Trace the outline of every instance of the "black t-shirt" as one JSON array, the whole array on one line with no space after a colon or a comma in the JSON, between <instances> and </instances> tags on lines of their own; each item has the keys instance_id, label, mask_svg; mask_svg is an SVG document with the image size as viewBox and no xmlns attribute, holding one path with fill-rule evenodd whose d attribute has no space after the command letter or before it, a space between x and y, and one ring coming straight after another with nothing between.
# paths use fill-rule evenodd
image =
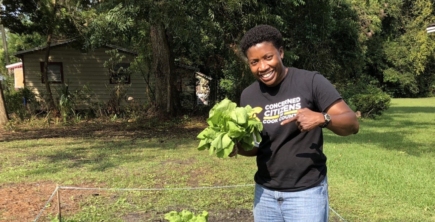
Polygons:
<instances>
[{"instance_id":1,"label":"black t-shirt","mask_svg":"<svg viewBox=\"0 0 435 222\"><path fill-rule=\"evenodd\" d=\"M281 83L274 87L269 87L259 81L254 82L242 92L241 99L241 106L249 105L253 107L262 107L262 112L256 116L263 122L262 140L257 155L257 162L258 170L255 175L255 182L265 187L273 190L288 191L297 191L306 189L317 185L325 178L327 169L326 166L326 157L323 152L323 138L322 129L318 127L308 132L300 132L295 123L291 123L281 126L280 123L284 120L293 117L298 109L304 108L308 108L313 111L320 112L324 111L337 100L341 99L340 95L330 82L322 75L318 73L289 67L286 76Z\"/></svg>"}]
</instances>

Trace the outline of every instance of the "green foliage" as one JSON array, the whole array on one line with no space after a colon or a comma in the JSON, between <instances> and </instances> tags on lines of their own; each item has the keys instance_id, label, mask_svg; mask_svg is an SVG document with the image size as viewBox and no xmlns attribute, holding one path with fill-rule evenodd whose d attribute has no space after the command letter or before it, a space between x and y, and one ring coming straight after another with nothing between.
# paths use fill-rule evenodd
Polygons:
<instances>
[{"instance_id":1,"label":"green foliage","mask_svg":"<svg viewBox=\"0 0 435 222\"><path fill-rule=\"evenodd\" d=\"M197 137L200 141L198 146L198 150L209 150L211 156L213 154L220 158L226 158L233 150L235 144L239 144L243 150L251 150L256 145L261 142L261 137L260 133L264 127L261 122L256 116L256 114L262 111L257 108L253 108L249 106L243 107L237 107L236 103L232 102L228 99L225 99L218 103L210 110L208 120L207 118L208 127L201 132Z\"/></svg>"},{"instance_id":2,"label":"green foliage","mask_svg":"<svg viewBox=\"0 0 435 222\"><path fill-rule=\"evenodd\" d=\"M40 0L33 1L21 0L3 0L2 3L3 7L1 7L0 12L1 21L12 33L23 34L29 34L38 33L42 35L45 35L49 33L54 33L59 37L68 38L75 37L78 33L78 28L81 28L83 24L82 17L80 11L84 11L91 5L91 1L86 0L68 1L62 1Z\"/></svg>"},{"instance_id":3,"label":"green foliage","mask_svg":"<svg viewBox=\"0 0 435 222\"><path fill-rule=\"evenodd\" d=\"M170 212L165 214L165 219L169 221L170 222L207 222L208 220L208 212L206 211L204 211L200 214L196 215L190 211L186 210L182 210L181 212L173 211Z\"/></svg>"},{"instance_id":4,"label":"green foliage","mask_svg":"<svg viewBox=\"0 0 435 222\"><path fill-rule=\"evenodd\" d=\"M365 91L352 96L349 100L349 105L355 109L356 111L360 111L362 116L368 118L373 118L380 115L390 107L390 103L391 99L389 95L380 89L373 86L369 86Z\"/></svg>"},{"instance_id":5,"label":"green foliage","mask_svg":"<svg viewBox=\"0 0 435 222\"><path fill-rule=\"evenodd\" d=\"M149 104L157 104L159 93L164 92L169 88L173 91L179 80L176 70L176 65L187 65L195 68L213 78L212 85L218 87L212 89L211 102L227 97L237 102L241 91L254 80L237 46L245 31L258 24L269 24L275 26L283 33L285 45L284 65L319 71L335 84L343 84L354 82L364 75L368 75L377 80L376 84L392 97L418 97L431 95L435 84L432 65L435 52L435 35L425 33L425 26L435 21L434 3L430 0L388 0L382 1L334 0L328 1L306 0L289 0L273 2L265 0L193 1L184 0L162 1L122 1L118 0L106 1L60 1L56 10L51 6L52 1L44 0L28 2L24 0L3 0L5 7L0 10L2 21L12 32L26 33L36 37L31 41L11 40L18 44L12 44L12 51L22 50L37 42L41 42L48 28L54 27L58 37L65 38L75 37L85 39L84 48L91 49L108 43L136 50L139 54L135 68L144 77ZM151 27L162 27L170 58L168 64L154 63L152 49L156 44L151 41ZM163 67L170 67L171 76L167 78L168 86L158 84L161 77L155 70ZM161 98L169 98L161 94ZM53 10L58 12L52 15Z\"/></svg>"},{"instance_id":6,"label":"green foliage","mask_svg":"<svg viewBox=\"0 0 435 222\"><path fill-rule=\"evenodd\" d=\"M116 50L109 50L105 52L110 55L109 60L104 62L104 67L108 68L110 77L115 83L111 89L110 99L107 104L107 112L110 114L115 114L120 115L122 110L121 104L125 97L128 90L129 86L128 84L124 83L125 78L129 78L131 74L128 67L117 66L121 64L125 57L125 55L121 54ZM117 77L114 79L112 78Z\"/></svg>"},{"instance_id":7,"label":"green foliage","mask_svg":"<svg viewBox=\"0 0 435 222\"><path fill-rule=\"evenodd\" d=\"M434 80L429 78L420 78L421 75L426 76L431 75L429 68L431 59L435 54L435 42L430 34L426 34L426 26L435 20L435 15L433 1L428 0L406 1L390 0L377 8L382 12L378 15L382 20L379 32L374 34L373 41L367 41L367 62L366 66L369 74L377 78L387 93L395 97L414 97L427 95L431 84L426 84L426 81L434 82Z\"/></svg>"},{"instance_id":8,"label":"green foliage","mask_svg":"<svg viewBox=\"0 0 435 222\"><path fill-rule=\"evenodd\" d=\"M17 91L10 91L4 94L5 99L6 107L9 114L14 114L20 118L20 120L24 120L24 119L29 117L33 114L33 110L38 106L38 102L36 99L35 95L32 91L27 88L22 88L24 89L20 89Z\"/></svg>"},{"instance_id":9,"label":"green foliage","mask_svg":"<svg viewBox=\"0 0 435 222\"><path fill-rule=\"evenodd\" d=\"M245 63L235 58L233 60L226 63L224 69L222 70L223 76L219 83L220 88L223 92L222 93L226 97L233 101L238 101L241 93L244 88L248 85L255 80L251 72Z\"/></svg>"},{"instance_id":10,"label":"green foliage","mask_svg":"<svg viewBox=\"0 0 435 222\"><path fill-rule=\"evenodd\" d=\"M8 46L9 54L12 55L16 52L25 50L37 47L43 45L45 41L44 37L40 34L36 32L28 34L20 34L7 32L8 36L7 34ZM19 59L13 56L11 56L11 61L16 61L17 63Z\"/></svg>"},{"instance_id":11,"label":"green foliage","mask_svg":"<svg viewBox=\"0 0 435 222\"><path fill-rule=\"evenodd\" d=\"M75 95L70 92L69 87L69 86L65 84L61 87L60 91L59 96L60 94L59 102L59 106L61 114L61 116L64 122L67 122L68 118L71 114L75 114Z\"/></svg>"},{"instance_id":12,"label":"green foliage","mask_svg":"<svg viewBox=\"0 0 435 222\"><path fill-rule=\"evenodd\" d=\"M342 97L353 111L357 111L361 112L362 117L370 118L374 118L380 115L389 108L390 104L391 98L387 93L382 91L377 85L380 85L375 78L366 75L352 82L348 82L343 84L337 84L336 86Z\"/></svg>"}]
</instances>

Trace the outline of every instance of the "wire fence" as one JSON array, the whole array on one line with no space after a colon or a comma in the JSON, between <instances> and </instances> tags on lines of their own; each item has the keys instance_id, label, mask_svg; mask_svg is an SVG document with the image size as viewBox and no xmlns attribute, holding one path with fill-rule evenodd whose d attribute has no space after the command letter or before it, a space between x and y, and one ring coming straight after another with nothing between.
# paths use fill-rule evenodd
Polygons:
<instances>
[{"instance_id":1,"label":"wire fence","mask_svg":"<svg viewBox=\"0 0 435 222\"><path fill-rule=\"evenodd\" d=\"M57 196L57 206L58 214L57 216L59 221L61 221L61 199L59 191L62 190L80 190L87 191L113 191L117 192L136 191L177 191L202 190L221 189L225 189L245 187L253 187L255 184L245 184L241 185L237 185L219 186L195 187L173 188L94 188L82 187L60 186L58 185L53 192L33 222L38 222L44 212L53 200L56 194ZM347 222L346 220L331 207L328 208L338 217L340 221Z\"/></svg>"}]
</instances>

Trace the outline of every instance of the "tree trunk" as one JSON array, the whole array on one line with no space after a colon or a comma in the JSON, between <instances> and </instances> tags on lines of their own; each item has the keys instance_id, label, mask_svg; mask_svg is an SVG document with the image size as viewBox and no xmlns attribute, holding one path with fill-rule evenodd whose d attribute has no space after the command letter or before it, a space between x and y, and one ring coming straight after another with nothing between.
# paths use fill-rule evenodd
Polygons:
<instances>
[{"instance_id":1,"label":"tree trunk","mask_svg":"<svg viewBox=\"0 0 435 222\"><path fill-rule=\"evenodd\" d=\"M53 112L54 115L58 115L58 113L59 113L55 104L51 89L49 80L48 79L48 67L50 51L51 45L52 33L49 33L47 37L47 41L46 43L47 49L46 47L46 52L44 60L44 66L43 73L42 73L47 93L47 98L45 98L49 101L46 101L48 105L48 110Z\"/></svg>"},{"instance_id":2,"label":"tree trunk","mask_svg":"<svg viewBox=\"0 0 435 222\"><path fill-rule=\"evenodd\" d=\"M3 25L0 25L1 33L2 33L2 37L4 52L4 57L6 65L9 65L10 61L9 62L9 57L7 41L5 29Z\"/></svg>"},{"instance_id":3,"label":"tree trunk","mask_svg":"<svg viewBox=\"0 0 435 222\"><path fill-rule=\"evenodd\" d=\"M145 73L146 72L141 71L142 76L144 81L146 85L145 92L147 99L148 103L150 103L151 104L154 100L155 102L155 95L153 90L151 86L150 79L150 74L149 72Z\"/></svg>"},{"instance_id":4,"label":"tree trunk","mask_svg":"<svg viewBox=\"0 0 435 222\"><path fill-rule=\"evenodd\" d=\"M9 119L6 107L6 105L3 92L1 80L0 81L0 125L5 125L8 121ZM5 29L3 25L0 25L1 30L2 34L2 38L4 50L4 55L5 61L8 66L9 63L9 57L7 44L6 37Z\"/></svg>"},{"instance_id":5,"label":"tree trunk","mask_svg":"<svg viewBox=\"0 0 435 222\"><path fill-rule=\"evenodd\" d=\"M155 106L157 112L163 111L170 115L174 114L173 102L172 98L173 90L173 79L171 73L173 65L172 64L171 55L167 38L164 28L162 24L157 24L150 27L150 36L152 48L153 56L151 68L153 74L155 78L155 91L156 101L154 102Z\"/></svg>"},{"instance_id":6,"label":"tree trunk","mask_svg":"<svg viewBox=\"0 0 435 222\"><path fill-rule=\"evenodd\" d=\"M5 125L8 121L9 120L8 115L6 108L3 92L2 86L0 80L0 125Z\"/></svg>"}]
</instances>

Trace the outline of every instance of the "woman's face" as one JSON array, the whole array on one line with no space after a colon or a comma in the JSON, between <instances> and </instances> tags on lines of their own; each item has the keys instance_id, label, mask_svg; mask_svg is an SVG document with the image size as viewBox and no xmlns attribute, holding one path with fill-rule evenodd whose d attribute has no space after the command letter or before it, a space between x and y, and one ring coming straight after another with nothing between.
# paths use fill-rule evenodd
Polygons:
<instances>
[{"instance_id":1,"label":"woman's face","mask_svg":"<svg viewBox=\"0 0 435 222\"><path fill-rule=\"evenodd\" d=\"M283 65L282 61L284 54L282 47L278 49L270 42L265 41L252 46L246 52L247 57L250 69L255 78L270 87L276 86L278 84L282 81L286 74L285 66Z\"/></svg>"}]
</instances>

